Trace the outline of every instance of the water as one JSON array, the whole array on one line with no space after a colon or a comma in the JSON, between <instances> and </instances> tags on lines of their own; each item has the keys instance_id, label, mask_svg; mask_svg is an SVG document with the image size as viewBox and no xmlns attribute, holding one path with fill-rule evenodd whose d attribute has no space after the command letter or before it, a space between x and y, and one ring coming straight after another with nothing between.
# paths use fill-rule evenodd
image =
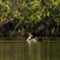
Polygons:
<instances>
[{"instance_id":1,"label":"water","mask_svg":"<svg viewBox=\"0 0 60 60\"><path fill-rule=\"evenodd\" d=\"M32 44L30 47L24 40L23 42L19 41L0 41L0 60L60 60L60 42L59 41L55 42L45 41L35 43L37 44Z\"/></svg>"}]
</instances>

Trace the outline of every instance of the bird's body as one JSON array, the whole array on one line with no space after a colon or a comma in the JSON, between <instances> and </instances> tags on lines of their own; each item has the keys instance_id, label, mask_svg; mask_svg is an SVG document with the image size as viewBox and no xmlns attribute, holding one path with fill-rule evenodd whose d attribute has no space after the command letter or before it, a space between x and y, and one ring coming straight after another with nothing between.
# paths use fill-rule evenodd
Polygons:
<instances>
[{"instance_id":1,"label":"bird's body","mask_svg":"<svg viewBox=\"0 0 60 60\"><path fill-rule=\"evenodd\" d=\"M36 43L38 40L38 38L37 37L33 37L32 33L30 36L29 34L29 36L26 41L27 41L28 44Z\"/></svg>"},{"instance_id":2,"label":"bird's body","mask_svg":"<svg viewBox=\"0 0 60 60\"><path fill-rule=\"evenodd\" d=\"M29 44L36 43L37 41L37 40L33 38L29 40L27 40L28 45Z\"/></svg>"}]
</instances>

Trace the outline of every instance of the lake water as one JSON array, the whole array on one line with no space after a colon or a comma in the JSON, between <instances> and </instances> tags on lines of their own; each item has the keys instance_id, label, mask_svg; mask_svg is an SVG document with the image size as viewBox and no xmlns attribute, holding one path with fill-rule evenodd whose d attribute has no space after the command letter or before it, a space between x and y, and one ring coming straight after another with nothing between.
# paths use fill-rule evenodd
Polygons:
<instances>
[{"instance_id":1,"label":"lake water","mask_svg":"<svg viewBox=\"0 0 60 60\"><path fill-rule=\"evenodd\" d=\"M24 41L20 42L22 41L13 41L15 40L11 41L12 40L8 41L1 40L0 43L0 60L60 60L60 42L58 41L54 42L56 41L44 41L38 42L35 44L30 45L30 46Z\"/></svg>"}]
</instances>

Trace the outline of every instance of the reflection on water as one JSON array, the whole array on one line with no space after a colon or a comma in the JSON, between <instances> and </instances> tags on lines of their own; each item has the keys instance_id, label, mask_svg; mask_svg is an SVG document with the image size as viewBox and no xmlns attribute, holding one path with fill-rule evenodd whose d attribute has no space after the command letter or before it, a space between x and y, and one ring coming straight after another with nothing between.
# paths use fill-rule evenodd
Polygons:
<instances>
[{"instance_id":1,"label":"reflection on water","mask_svg":"<svg viewBox=\"0 0 60 60\"><path fill-rule=\"evenodd\" d=\"M25 43L23 42L0 42L0 60L40 60L40 49L39 51L40 46L38 44L34 45L31 45L30 49L29 46L25 41Z\"/></svg>"},{"instance_id":2,"label":"reflection on water","mask_svg":"<svg viewBox=\"0 0 60 60\"><path fill-rule=\"evenodd\" d=\"M19 42L21 41L17 42L12 41L14 42L9 42L5 41L7 42L0 42L0 60L60 60L60 43L58 42L37 42L36 44L32 44L29 48L29 45L25 42Z\"/></svg>"}]
</instances>

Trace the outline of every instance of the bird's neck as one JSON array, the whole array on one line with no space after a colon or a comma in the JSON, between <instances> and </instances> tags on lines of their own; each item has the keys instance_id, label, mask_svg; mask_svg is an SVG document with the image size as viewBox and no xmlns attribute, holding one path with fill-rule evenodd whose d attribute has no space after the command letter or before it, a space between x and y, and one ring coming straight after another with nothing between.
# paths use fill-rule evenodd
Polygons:
<instances>
[{"instance_id":1,"label":"bird's neck","mask_svg":"<svg viewBox=\"0 0 60 60\"><path fill-rule=\"evenodd\" d=\"M32 35L31 35L26 39L29 40L32 38Z\"/></svg>"}]
</instances>

